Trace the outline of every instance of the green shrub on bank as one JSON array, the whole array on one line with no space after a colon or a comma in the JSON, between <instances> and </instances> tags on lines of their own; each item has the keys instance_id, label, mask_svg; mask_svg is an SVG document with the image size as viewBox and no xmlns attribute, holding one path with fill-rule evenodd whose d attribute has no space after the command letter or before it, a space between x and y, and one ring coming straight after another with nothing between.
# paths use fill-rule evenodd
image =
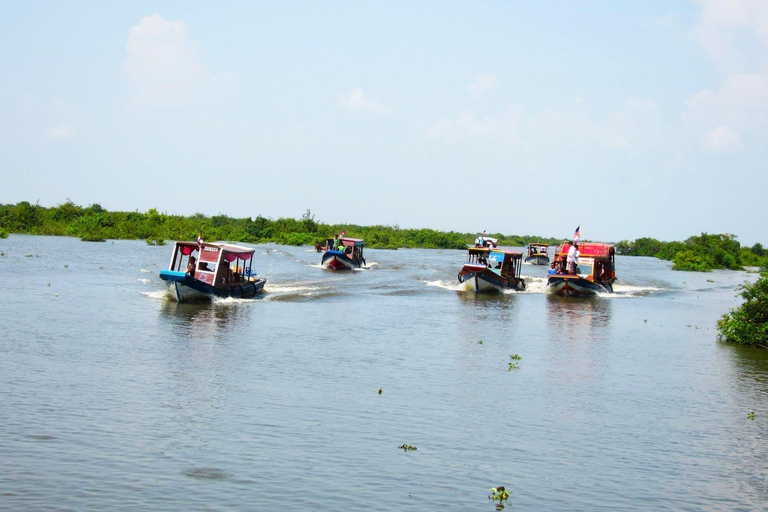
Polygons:
<instances>
[{"instance_id":1,"label":"green shrub on bank","mask_svg":"<svg viewBox=\"0 0 768 512\"><path fill-rule=\"evenodd\" d=\"M722 316L717 325L721 341L752 346L759 346L768 348L768 278L762 277L754 283L745 283L739 287L741 297L746 301L741 306Z\"/></svg>"},{"instance_id":2,"label":"green shrub on bank","mask_svg":"<svg viewBox=\"0 0 768 512\"><path fill-rule=\"evenodd\" d=\"M3 229L0 228L0 239L6 238L9 236L8 232Z\"/></svg>"},{"instance_id":3,"label":"green shrub on bank","mask_svg":"<svg viewBox=\"0 0 768 512\"><path fill-rule=\"evenodd\" d=\"M743 266L761 266L768 265L768 258L761 244L756 244L751 248L742 248L734 235L728 234L711 234L703 233L699 236L691 236L684 242L663 242L650 238L640 238L632 242L625 240L616 244L616 249L619 254L637 256L650 256L674 262L673 269L691 271L708 271L714 269L722 269L743 270Z\"/></svg>"},{"instance_id":4,"label":"green shrub on bank","mask_svg":"<svg viewBox=\"0 0 768 512\"><path fill-rule=\"evenodd\" d=\"M275 220L258 215L254 218L232 218L225 215L207 216L199 213L188 217L164 214L152 208L146 212L109 212L96 203L85 208L68 201L55 207L48 208L24 202L0 205L0 228L9 232L39 235L61 235L78 237L84 240L123 239L144 239L150 242L164 240L194 240L202 230L204 239L209 241L224 240L233 242L256 243L272 242L290 245L313 245L344 231L348 237L365 239L366 247L388 249L413 248L464 249L475 240L476 235L471 233L443 232L430 229L402 229L398 226L361 226L349 224L330 225L317 222L308 209L300 219L282 218ZM555 244L561 240L534 236L512 236L495 233L488 235L498 239L501 246L523 246L532 242Z\"/></svg>"}]
</instances>

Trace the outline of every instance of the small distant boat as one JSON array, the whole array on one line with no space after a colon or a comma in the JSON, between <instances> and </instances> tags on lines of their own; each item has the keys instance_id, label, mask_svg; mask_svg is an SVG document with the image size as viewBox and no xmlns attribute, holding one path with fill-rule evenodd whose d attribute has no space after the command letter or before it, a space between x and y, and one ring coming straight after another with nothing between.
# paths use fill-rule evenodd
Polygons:
<instances>
[{"instance_id":1,"label":"small distant boat","mask_svg":"<svg viewBox=\"0 0 768 512\"><path fill-rule=\"evenodd\" d=\"M548 249L548 245L541 243L530 243L526 249L526 253L525 262L536 265L545 265L549 264Z\"/></svg>"},{"instance_id":2,"label":"small distant boat","mask_svg":"<svg viewBox=\"0 0 768 512\"><path fill-rule=\"evenodd\" d=\"M221 297L252 298L262 292L266 279L260 278L252 271L253 257L255 249L234 245L215 243L175 242L169 270L161 270L160 276L172 289L178 302L197 300L212 296ZM195 265L188 273L184 272L190 265L190 261ZM198 252L197 259L193 254Z\"/></svg>"},{"instance_id":3,"label":"small distant boat","mask_svg":"<svg viewBox=\"0 0 768 512\"><path fill-rule=\"evenodd\" d=\"M469 247L468 252L468 260L459 273L458 280L462 283L468 283L472 291L478 292L510 289L521 291L526 287L525 281L520 276L522 261L522 253L503 249L493 249L486 247Z\"/></svg>"},{"instance_id":4,"label":"small distant boat","mask_svg":"<svg viewBox=\"0 0 768 512\"><path fill-rule=\"evenodd\" d=\"M358 239L341 237L340 242L341 246L334 250L335 238L330 238L326 240L325 250L321 262L322 266L328 269L335 270L351 270L355 268L359 268L366 264L363 256L364 240Z\"/></svg>"},{"instance_id":5,"label":"small distant boat","mask_svg":"<svg viewBox=\"0 0 768 512\"><path fill-rule=\"evenodd\" d=\"M575 274L567 274L567 257L571 244L564 243L556 247L554 257L557 273L549 276L547 286L550 292L559 295L569 297L581 297L590 296L600 293L612 293L615 280L615 250L612 244L583 242L577 246L580 253Z\"/></svg>"}]
</instances>

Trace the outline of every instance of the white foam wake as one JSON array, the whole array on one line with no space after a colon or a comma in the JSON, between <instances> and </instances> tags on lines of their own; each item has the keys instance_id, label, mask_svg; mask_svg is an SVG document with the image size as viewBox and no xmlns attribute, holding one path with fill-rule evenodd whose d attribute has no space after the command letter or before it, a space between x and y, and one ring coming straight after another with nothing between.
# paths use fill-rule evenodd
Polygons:
<instances>
[{"instance_id":1,"label":"white foam wake","mask_svg":"<svg viewBox=\"0 0 768 512\"><path fill-rule=\"evenodd\" d=\"M435 280L431 281L423 281L425 285L444 289L454 291L467 291L468 287L468 283L463 283L455 282L447 283L442 280Z\"/></svg>"}]
</instances>

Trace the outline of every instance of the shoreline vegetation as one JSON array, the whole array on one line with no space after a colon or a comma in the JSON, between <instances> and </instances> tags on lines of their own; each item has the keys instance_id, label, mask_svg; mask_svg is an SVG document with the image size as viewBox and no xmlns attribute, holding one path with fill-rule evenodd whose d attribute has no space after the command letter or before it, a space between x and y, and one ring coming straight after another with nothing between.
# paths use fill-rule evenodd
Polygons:
<instances>
[{"instance_id":1,"label":"shoreline vegetation","mask_svg":"<svg viewBox=\"0 0 768 512\"><path fill-rule=\"evenodd\" d=\"M673 262L673 270L708 272L715 269L745 270L745 266L760 267L763 274L768 273L768 253L759 242L750 247L742 247L733 234L711 234L703 233L699 236L691 236L683 242L665 242L646 237L637 239L632 242L625 240L617 243L615 247L618 254L633 256L649 256Z\"/></svg>"},{"instance_id":2,"label":"shoreline vegetation","mask_svg":"<svg viewBox=\"0 0 768 512\"><path fill-rule=\"evenodd\" d=\"M108 211L96 203L84 208L69 201L54 207L45 207L24 202L0 205L0 231L21 234L80 237L83 241L99 242L108 239L145 239L149 245L165 245L165 240L194 240L201 229L205 240L217 240L255 244L272 242L284 245L313 245L344 231L348 237L365 239L367 247L381 249L416 248L447 249L466 249L467 244L473 244L477 235L472 233L444 232L431 229L403 229L398 226L362 226L351 224L327 224L316 221L309 209L300 219L287 218L271 219L259 215L254 218L234 218L224 215L207 216L199 213L191 216L168 215L151 208L145 213ZM500 245L523 246L533 242L553 244L560 243L562 239L531 236L510 236L496 233L486 235L498 239Z\"/></svg>"},{"instance_id":3,"label":"shoreline vegetation","mask_svg":"<svg viewBox=\"0 0 768 512\"><path fill-rule=\"evenodd\" d=\"M378 249L419 248L442 249L464 249L473 243L477 235L473 233L444 232L431 229L402 229L398 226L362 226L351 224L327 224L316 221L309 209L300 219L287 218L271 219L259 215L254 218L234 218L224 215L207 216L200 213L190 216L168 215L151 208L146 213L108 211L96 203L84 208L69 201L54 207L45 207L27 202L0 205L0 238L8 237L7 233L78 237L84 241L99 242L108 239L144 239L150 245L165 245L165 240L192 240L202 230L204 239L251 243L275 243L285 245L313 245L344 231L348 237L365 239L367 247ZM768 253L759 242L750 248L741 246L734 235L701 233L682 242L665 242L650 238L639 238L632 242L624 240L616 244L617 254L633 256L651 256L673 262L673 269L687 271L710 271L714 269L744 270L744 266L760 267L763 272L768 272ZM558 245L564 239L522 235L509 235L490 233L503 246L524 246L533 242Z\"/></svg>"},{"instance_id":4,"label":"shoreline vegetation","mask_svg":"<svg viewBox=\"0 0 768 512\"><path fill-rule=\"evenodd\" d=\"M754 283L747 282L738 288L740 296L744 299L744 303L740 306L723 315L717 323L720 341L729 343L764 348L768 348L768 278L762 276Z\"/></svg>"}]
</instances>

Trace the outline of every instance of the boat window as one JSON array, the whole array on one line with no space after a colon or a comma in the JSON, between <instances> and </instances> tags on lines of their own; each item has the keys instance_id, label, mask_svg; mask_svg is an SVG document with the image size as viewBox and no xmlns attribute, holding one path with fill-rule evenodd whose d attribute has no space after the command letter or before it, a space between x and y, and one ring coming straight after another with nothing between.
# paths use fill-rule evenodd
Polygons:
<instances>
[{"instance_id":1,"label":"boat window","mask_svg":"<svg viewBox=\"0 0 768 512\"><path fill-rule=\"evenodd\" d=\"M593 273L593 268L592 263L587 264L581 263L579 263L576 270L576 274L583 275L592 275Z\"/></svg>"},{"instance_id":2,"label":"boat window","mask_svg":"<svg viewBox=\"0 0 768 512\"><path fill-rule=\"evenodd\" d=\"M216 263L202 261L198 263L198 265L197 270L201 272L211 272L211 273L215 272L216 268Z\"/></svg>"}]
</instances>

